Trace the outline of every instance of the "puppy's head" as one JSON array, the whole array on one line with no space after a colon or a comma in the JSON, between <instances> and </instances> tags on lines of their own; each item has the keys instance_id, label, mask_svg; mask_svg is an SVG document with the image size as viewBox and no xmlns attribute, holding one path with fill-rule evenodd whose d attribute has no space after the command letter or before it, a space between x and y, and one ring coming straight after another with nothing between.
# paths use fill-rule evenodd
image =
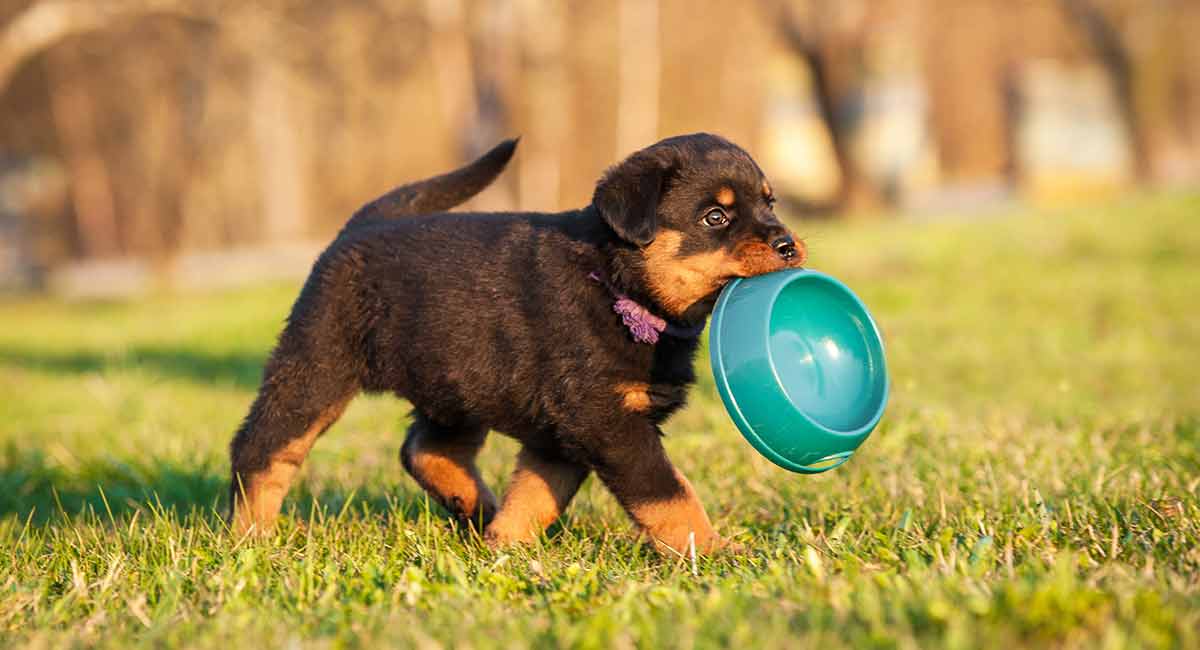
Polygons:
<instances>
[{"instance_id":1,"label":"puppy's head","mask_svg":"<svg viewBox=\"0 0 1200 650\"><path fill-rule=\"evenodd\" d=\"M669 138L636 153L609 170L598 183L592 203L617 236L629 245L626 255L647 292L672 316L683 319L708 313L717 291L735 277L747 277L803 265L807 250L773 214L773 192L761 169L743 149L722 138L707 133Z\"/></svg>"}]
</instances>

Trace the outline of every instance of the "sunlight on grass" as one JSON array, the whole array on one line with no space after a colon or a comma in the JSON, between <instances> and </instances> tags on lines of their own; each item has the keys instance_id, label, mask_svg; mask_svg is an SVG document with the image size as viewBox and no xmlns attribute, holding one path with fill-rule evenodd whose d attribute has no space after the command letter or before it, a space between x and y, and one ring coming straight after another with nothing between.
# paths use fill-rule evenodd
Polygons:
<instances>
[{"instance_id":1,"label":"sunlight on grass","mask_svg":"<svg viewBox=\"0 0 1200 650\"><path fill-rule=\"evenodd\" d=\"M841 278L869 304L885 334L893 387L892 402L880 428L847 465L818 477L787 474L752 452L725 415L704 361L687 409L667 424L669 451L700 492L719 529L747 544L747 555L701 560L697 573L639 548L616 502L592 479L550 538L531 548L496 555L454 530L404 474L396 458L408 420L407 404L385 397L361 397L314 450L275 539L255 543L228 538L216 513L225 506L227 442L252 397L259 371L297 288L289 285L217 294L159 296L131 303L71 304L39 300L0 303L0 626L0 645L186 645L210 647L328 641L353 645L546 646L967 647L1040 644L1170 647L1200 645L1200 228L1200 196L1165 196L1123 201L1113 206L967 221L798 224L808 238L813 266ZM496 486L505 483L516 446L495 435L481 458L484 474Z\"/></svg>"}]
</instances>

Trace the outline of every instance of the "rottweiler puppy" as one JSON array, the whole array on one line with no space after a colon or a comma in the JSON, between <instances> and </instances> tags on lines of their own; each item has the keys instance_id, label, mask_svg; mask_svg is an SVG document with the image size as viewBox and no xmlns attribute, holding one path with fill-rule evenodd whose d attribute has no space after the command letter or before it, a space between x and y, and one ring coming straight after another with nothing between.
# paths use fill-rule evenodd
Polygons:
<instances>
[{"instance_id":1,"label":"rottweiler puppy","mask_svg":"<svg viewBox=\"0 0 1200 650\"><path fill-rule=\"evenodd\" d=\"M708 552L724 547L688 480L672 464L664 450L659 424L682 406L692 382L699 335L721 288L731 280L803 265L807 251L774 215L772 189L760 168L743 149L717 135L695 134L669 138L635 153L603 174L589 206L560 213L445 213L493 182L513 155L517 141L506 141L460 170L397 188L359 210L315 263L265 367L260 391L232 442L232 524L237 531L269 528L297 471L316 440L360 391L391 392L412 402L415 414L400 453L404 467L451 514L478 527L492 546L532 541L562 513L586 477L594 471L641 529L663 550ZM492 429L522 443L508 490L500 503L481 479L474 459Z\"/></svg>"}]
</instances>

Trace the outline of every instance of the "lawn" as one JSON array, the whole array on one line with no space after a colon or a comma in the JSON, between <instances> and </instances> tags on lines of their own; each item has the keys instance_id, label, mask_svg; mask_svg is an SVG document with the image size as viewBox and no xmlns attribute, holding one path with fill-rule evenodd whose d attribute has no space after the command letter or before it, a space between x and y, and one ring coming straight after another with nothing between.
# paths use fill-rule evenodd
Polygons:
<instances>
[{"instance_id":1,"label":"lawn","mask_svg":"<svg viewBox=\"0 0 1200 650\"><path fill-rule=\"evenodd\" d=\"M259 370L297 288L294 284L223 293L166 295L125 303L86 304L8 299L0 312L0 645L262 647L302 645L461 647L977 647L981 646L1200 647L1200 196L1175 194L1125 199L1089 208L1031 210L1003 217L796 224L808 238L813 266L846 280L871 307L885 333L893 390L884 422L848 464L820 476L793 475L768 464L739 437L721 406L704 361L688 408L668 423L667 447L706 504L719 530L747 545L748 553L684 563L664 560L639 545L614 500L591 478L563 521L534 547L496 553L454 530L404 473L396 457L409 416L407 404L386 397L360 397L312 453L274 539L240 542L222 530L229 438L252 398ZM497 488L505 483L516 445L495 435L481 458L484 473Z\"/></svg>"}]
</instances>

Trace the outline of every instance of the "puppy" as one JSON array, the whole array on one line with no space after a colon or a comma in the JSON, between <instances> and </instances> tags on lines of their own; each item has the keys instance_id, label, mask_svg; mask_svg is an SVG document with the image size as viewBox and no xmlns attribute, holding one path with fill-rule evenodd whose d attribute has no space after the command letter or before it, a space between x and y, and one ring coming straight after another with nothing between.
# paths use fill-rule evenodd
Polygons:
<instances>
[{"instance_id":1,"label":"puppy","mask_svg":"<svg viewBox=\"0 0 1200 650\"><path fill-rule=\"evenodd\" d=\"M454 172L397 188L358 211L315 263L267 363L259 393L232 442L232 524L237 531L269 528L297 471L313 445L359 391L391 392L412 402L415 416L401 450L402 465L452 515L479 527L491 546L532 541L563 512L586 477L594 471L640 528L664 550L709 552L723 547L690 483L666 457L659 424L683 405L693 376L698 337L721 289L730 280L803 265L807 253L772 212L773 192L761 169L744 150L719 136L695 134L666 139L637 153L605 172L588 207L561 213L446 214L493 181L513 155L517 141L505 141L476 161ZM501 504L481 479L474 459L491 430L503 432L522 443L510 485Z\"/></svg>"}]
</instances>

